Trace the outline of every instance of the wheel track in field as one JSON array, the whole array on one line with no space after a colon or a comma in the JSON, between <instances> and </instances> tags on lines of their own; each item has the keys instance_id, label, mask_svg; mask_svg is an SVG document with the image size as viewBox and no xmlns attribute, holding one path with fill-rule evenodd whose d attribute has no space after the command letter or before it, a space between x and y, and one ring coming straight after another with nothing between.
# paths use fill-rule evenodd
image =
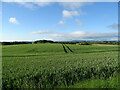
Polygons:
<instances>
[{"instance_id":1,"label":"wheel track in field","mask_svg":"<svg viewBox=\"0 0 120 90\"><path fill-rule=\"evenodd\" d=\"M63 43L62 45L65 53L68 53Z\"/></svg>"},{"instance_id":2,"label":"wheel track in field","mask_svg":"<svg viewBox=\"0 0 120 90\"><path fill-rule=\"evenodd\" d=\"M69 46L68 48L68 46L64 44L69 50L69 51L73 53L72 48L71 50Z\"/></svg>"},{"instance_id":3,"label":"wheel track in field","mask_svg":"<svg viewBox=\"0 0 120 90\"><path fill-rule=\"evenodd\" d=\"M65 53L68 53L67 49L71 52L73 53L73 50L72 49L70 49L70 47L67 46L68 45L62 44ZM67 48L67 49L66 48Z\"/></svg>"}]
</instances>

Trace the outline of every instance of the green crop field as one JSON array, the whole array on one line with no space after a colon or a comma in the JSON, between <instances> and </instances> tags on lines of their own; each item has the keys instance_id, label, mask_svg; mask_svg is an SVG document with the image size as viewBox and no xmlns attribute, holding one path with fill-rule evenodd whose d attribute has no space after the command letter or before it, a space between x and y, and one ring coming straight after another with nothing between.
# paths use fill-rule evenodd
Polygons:
<instances>
[{"instance_id":1,"label":"green crop field","mask_svg":"<svg viewBox=\"0 0 120 90\"><path fill-rule=\"evenodd\" d=\"M22 44L20 45L3 45L2 50L2 60L3 58L2 65L2 80L3 88L54 88L67 87L67 88L71 87L77 88L75 87L83 88L87 87L91 87L91 82L95 82L93 87L91 88L99 88L103 87L99 85L104 82L104 86L107 88L117 88L119 87L118 82L118 77L117 79L115 78L119 76L119 74L117 74L120 66L118 64L118 46L110 46L102 45L104 46L96 45L78 45L68 44L64 45L60 44ZM84 87L80 86L80 85L84 84ZM111 82L109 85L107 81Z\"/></svg>"}]
</instances>

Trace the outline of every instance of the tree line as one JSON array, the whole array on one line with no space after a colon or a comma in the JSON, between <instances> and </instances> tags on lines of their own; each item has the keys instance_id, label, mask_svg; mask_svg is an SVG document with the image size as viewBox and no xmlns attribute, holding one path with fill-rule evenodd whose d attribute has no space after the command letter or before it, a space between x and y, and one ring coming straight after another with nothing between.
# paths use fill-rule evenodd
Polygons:
<instances>
[{"instance_id":1,"label":"tree line","mask_svg":"<svg viewBox=\"0 0 120 90\"><path fill-rule=\"evenodd\" d=\"M0 42L1 45L10 45L23 44L35 44L48 43L52 43L65 44L72 44L85 45L99 44L103 44L116 45L120 45L120 42L116 41L59 41L45 40L37 40L33 42L22 41L20 42L21 41L9 42Z\"/></svg>"},{"instance_id":2,"label":"tree line","mask_svg":"<svg viewBox=\"0 0 120 90\"><path fill-rule=\"evenodd\" d=\"M23 44L32 44L32 42L0 42L1 45L10 45Z\"/></svg>"}]
</instances>

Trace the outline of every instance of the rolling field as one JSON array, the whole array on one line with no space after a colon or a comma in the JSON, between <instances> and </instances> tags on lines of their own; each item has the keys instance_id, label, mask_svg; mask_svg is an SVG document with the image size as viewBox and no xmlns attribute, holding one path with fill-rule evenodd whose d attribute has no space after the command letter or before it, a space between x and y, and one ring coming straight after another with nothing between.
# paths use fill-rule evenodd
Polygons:
<instances>
[{"instance_id":1,"label":"rolling field","mask_svg":"<svg viewBox=\"0 0 120 90\"><path fill-rule=\"evenodd\" d=\"M62 87L60 86L67 87L78 87L79 83L83 82L88 84L85 85L89 85L88 79L89 80L98 80L98 83L100 83L98 79L108 80L110 78L114 78L114 74L115 74L119 67L118 62L118 46L114 46L86 45L76 45L68 44L64 45L60 44L24 44L20 45L4 45L2 48L3 52L2 59L3 59L2 64L3 68L2 69L2 75L3 81L2 79L3 88L58 88ZM109 85L108 85L107 89L112 87L116 88L119 86L117 81L113 81L117 84L113 86ZM92 87L95 88L99 88L99 84L98 86ZM112 80L116 80L118 79L114 79ZM88 87L90 86L85 86Z\"/></svg>"}]
</instances>

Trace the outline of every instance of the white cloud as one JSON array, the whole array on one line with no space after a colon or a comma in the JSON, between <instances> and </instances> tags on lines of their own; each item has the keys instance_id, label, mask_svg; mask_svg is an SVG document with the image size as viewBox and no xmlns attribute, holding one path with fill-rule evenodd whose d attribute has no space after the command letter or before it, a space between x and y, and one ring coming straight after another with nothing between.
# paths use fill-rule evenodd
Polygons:
<instances>
[{"instance_id":1,"label":"white cloud","mask_svg":"<svg viewBox=\"0 0 120 90\"><path fill-rule=\"evenodd\" d=\"M62 20L61 20L57 23L61 25L62 25L66 23Z\"/></svg>"},{"instance_id":2,"label":"white cloud","mask_svg":"<svg viewBox=\"0 0 120 90\"><path fill-rule=\"evenodd\" d=\"M77 37L82 36L83 36L87 33L83 31L74 31L76 32L71 32L70 35L73 36Z\"/></svg>"},{"instance_id":3,"label":"white cloud","mask_svg":"<svg viewBox=\"0 0 120 90\"><path fill-rule=\"evenodd\" d=\"M31 34L48 34L52 32L50 31L34 31L36 32L31 32Z\"/></svg>"},{"instance_id":4,"label":"white cloud","mask_svg":"<svg viewBox=\"0 0 120 90\"><path fill-rule=\"evenodd\" d=\"M84 5L86 3L84 2L63 2L59 4L62 5L65 9L69 9L73 10L78 9Z\"/></svg>"},{"instance_id":5,"label":"white cloud","mask_svg":"<svg viewBox=\"0 0 120 90\"><path fill-rule=\"evenodd\" d=\"M16 2L16 3L21 5L27 8L33 9L36 8L33 3L25 2Z\"/></svg>"},{"instance_id":6,"label":"white cloud","mask_svg":"<svg viewBox=\"0 0 120 90\"><path fill-rule=\"evenodd\" d=\"M68 17L79 16L80 15L78 11L72 11L64 10L62 11L63 17Z\"/></svg>"},{"instance_id":7,"label":"white cloud","mask_svg":"<svg viewBox=\"0 0 120 90\"><path fill-rule=\"evenodd\" d=\"M33 0L33 1L32 0L15 0L13 2L15 2L25 7L30 8L30 9L33 9L38 7L44 7L45 6L51 5L52 3L55 3L55 1L52 1L52 0L51 1L49 0L49 1L42 1L42 0L37 1L37 0ZM56 1L57 3L59 3L61 6L63 6L65 9L72 9L73 11L74 9L79 9L81 7L89 3L84 2L76 2L74 1L74 2L71 2L69 1L69 2L65 2L65 1L63 2L58 1L58 2ZM11 2L12 0L3 0L4 2ZM89 4L90 4L90 3Z\"/></svg>"},{"instance_id":8,"label":"white cloud","mask_svg":"<svg viewBox=\"0 0 120 90\"><path fill-rule=\"evenodd\" d=\"M52 34L52 36L57 37L61 37L65 35L60 34Z\"/></svg>"},{"instance_id":9,"label":"white cloud","mask_svg":"<svg viewBox=\"0 0 120 90\"><path fill-rule=\"evenodd\" d=\"M117 29L120 28L120 24L111 24L113 25L109 25L108 28L115 30L119 30Z\"/></svg>"},{"instance_id":10,"label":"white cloud","mask_svg":"<svg viewBox=\"0 0 120 90\"><path fill-rule=\"evenodd\" d=\"M37 2L33 3L41 7L47 6L51 4L50 2Z\"/></svg>"},{"instance_id":11,"label":"white cloud","mask_svg":"<svg viewBox=\"0 0 120 90\"><path fill-rule=\"evenodd\" d=\"M19 24L18 20L14 17L10 17L12 18L9 18L9 22L15 24Z\"/></svg>"},{"instance_id":12,"label":"white cloud","mask_svg":"<svg viewBox=\"0 0 120 90\"><path fill-rule=\"evenodd\" d=\"M95 33L91 32L77 31L73 31L75 32L65 33L60 33L52 34L53 38L53 39L58 40L114 40L112 39L117 40L118 38L118 32L104 33L99 33L93 32Z\"/></svg>"},{"instance_id":13,"label":"white cloud","mask_svg":"<svg viewBox=\"0 0 120 90\"><path fill-rule=\"evenodd\" d=\"M34 3L30 2L15 2L27 8L34 9L40 7L42 7L47 6L51 4L50 2L32 2Z\"/></svg>"},{"instance_id":14,"label":"white cloud","mask_svg":"<svg viewBox=\"0 0 120 90\"><path fill-rule=\"evenodd\" d=\"M41 31L31 32L31 34L47 34L47 36L43 38L47 38L48 37L52 39L53 40L57 40L61 41L68 40L118 40L118 32L103 33L91 32L86 32L82 30L80 30L76 31L67 33L58 33L50 31Z\"/></svg>"}]
</instances>

